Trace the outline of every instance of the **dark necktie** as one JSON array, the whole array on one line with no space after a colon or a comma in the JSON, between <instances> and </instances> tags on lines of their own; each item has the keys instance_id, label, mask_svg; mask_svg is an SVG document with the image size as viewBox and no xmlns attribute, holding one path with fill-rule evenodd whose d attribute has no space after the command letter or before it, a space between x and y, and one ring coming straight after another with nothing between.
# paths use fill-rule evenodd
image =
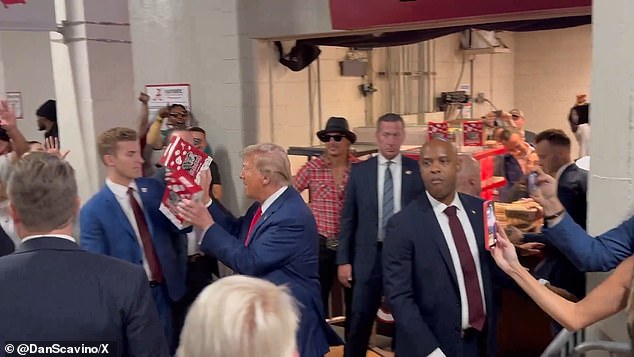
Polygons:
<instances>
[{"instance_id":1,"label":"dark necktie","mask_svg":"<svg viewBox=\"0 0 634 357\"><path fill-rule=\"evenodd\" d=\"M144 254L149 267L151 276L150 280L158 282L163 282L163 273L155 251L153 245L147 223L142 209L138 202L134 196L134 188L129 187L127 192L131 206L133 210L143 248Z\"/></svg>"},{"instance_id":2,"label":"dark necktie","mask_svg":"<svg viewBox=\"0 0 634 357\"><path fill-rule=\"evenodd\" d=\"M475 262L468 244L465 233L459 219L456 214L457 208L454 206L450 206L445 209L444 213L448 216L450 228L459 257L460 263L462 270L468 303L469 320L469 325L478 331L482 331L485 321L484 307Z\"/></svg>"},{"instance_id":3,"label":"dark necktie","mask_svg":"<svg viewBox=\"0 0 634 357\"><path fill-rule=\"evenodd\" d=\"M247 237L244 244L246 248L246 246L248 246L251 236L251 234L256 224L260 218L262 214L262 212L261 207L258 207L258 208L252 219L248 233Z\"/></svg>"},{"instance_id":4,"label":"dark necktie","mask_svg":"<svg viewBox=\"0 0 634 357\"><path fill-rule=\"evenodd\" d=\"M388 221L394 213L394 199L393 180L392 173L390 169L391 164L393 164L393 161L387 161L386 166L384 178L383 196L382 207L382 217L381 228L384 239L385 230Z\"/></svg>"}]
</instances>

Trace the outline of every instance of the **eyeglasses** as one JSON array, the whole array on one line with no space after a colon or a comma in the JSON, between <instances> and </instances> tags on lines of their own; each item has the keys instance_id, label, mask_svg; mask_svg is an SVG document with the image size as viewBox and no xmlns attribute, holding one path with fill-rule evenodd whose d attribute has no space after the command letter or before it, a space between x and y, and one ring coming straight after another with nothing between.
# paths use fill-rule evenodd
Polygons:
<instances>
[{"instance_id":1,"label":"eyeglasses","mask_svg":"<svg viewBox=\"0 0 634 357\"><path fill-rule=\"evenodd\" d=\"M339 142L345 137L342 135L323 135L319 138L322 142L326 143L330 141L330 139L334 139L336 143L337 142Z\"/></svg>"},{"instance_id":2,"label":"eyeglasses","mask_svg":"<svg viewBox=\"0 0 634 357\"><path fill-rule=\"evenodd\" d=\"M168 116L175 117L185 117L189 114L186 112L173 112L168 114L170 115Z\"/></svg>"}]
</instances>

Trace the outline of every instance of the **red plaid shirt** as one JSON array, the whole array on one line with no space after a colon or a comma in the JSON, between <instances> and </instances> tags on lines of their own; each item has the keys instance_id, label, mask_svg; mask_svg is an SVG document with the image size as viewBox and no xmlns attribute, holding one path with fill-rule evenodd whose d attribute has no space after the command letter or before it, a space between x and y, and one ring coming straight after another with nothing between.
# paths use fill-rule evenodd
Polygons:
<instances>
[{"instance_id":1,"label":"red plaid shirt","mask_svg":"<svg viewBox=\"0 0 634 357\"><path fill-rule=\"evenodd\" d=\"M345 187L347 183L350 171L351 164L360 161L355 157L350 155L348 161L348 167L345 172L342 181L340 185L336 185L330 164L326 158L322 156L313 159L306 163L298 172L294 179L294 186L297 191L301 192L306 189L309 189L310 199L309 205L312 211L316 221L319 234L329 239L336 238L339 233L340 227L340 217L343 206L345 194Z\"/></svg>"}]
</instances>

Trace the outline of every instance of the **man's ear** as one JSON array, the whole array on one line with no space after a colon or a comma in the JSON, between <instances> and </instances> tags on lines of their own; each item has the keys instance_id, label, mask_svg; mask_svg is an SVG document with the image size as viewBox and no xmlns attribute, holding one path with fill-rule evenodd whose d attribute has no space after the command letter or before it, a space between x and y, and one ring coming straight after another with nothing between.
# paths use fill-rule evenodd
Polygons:
<instances>
[{"instance_id":1,"label":"man's ear","mask_svg":"<svg viewBox=\"0 0 634 357\"><path fill-rule=\"evenodd\" d=\"M102 157L104 164L109 167L114 166L115 162L115 159L113 155L107 154Z\"/></svg>"}]
</instances>

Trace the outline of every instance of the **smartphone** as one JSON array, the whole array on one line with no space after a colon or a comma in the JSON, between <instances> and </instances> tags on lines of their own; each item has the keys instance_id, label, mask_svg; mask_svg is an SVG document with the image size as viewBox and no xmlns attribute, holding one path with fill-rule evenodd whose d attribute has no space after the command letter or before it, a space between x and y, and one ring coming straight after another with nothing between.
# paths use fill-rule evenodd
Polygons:
<instances>
[{"instance_id":1,"label":"smartphone","mask_svg":"<svg viewBox=\"0 0 634 357\"><path fill-rule=\"evenodd\" d=\"M496 245L497 241L495 223L496 225L496 219L494 207L494 202L490 200L484 202L483 206L484 216L484 225L485 249L489 250Z\"/></svg>"},{"instance_id":2,"label":"smartphone","mask_svg":"<svg viewBox=\"0 0 634 357\"><path fill-rule=\"evenodd\" d=\"M532 194L536 191L537 187L537 179L538 173L536 172L532 172L528 174L527 179L527 184L528 194Z\"/></svg>"}]
</instances>

